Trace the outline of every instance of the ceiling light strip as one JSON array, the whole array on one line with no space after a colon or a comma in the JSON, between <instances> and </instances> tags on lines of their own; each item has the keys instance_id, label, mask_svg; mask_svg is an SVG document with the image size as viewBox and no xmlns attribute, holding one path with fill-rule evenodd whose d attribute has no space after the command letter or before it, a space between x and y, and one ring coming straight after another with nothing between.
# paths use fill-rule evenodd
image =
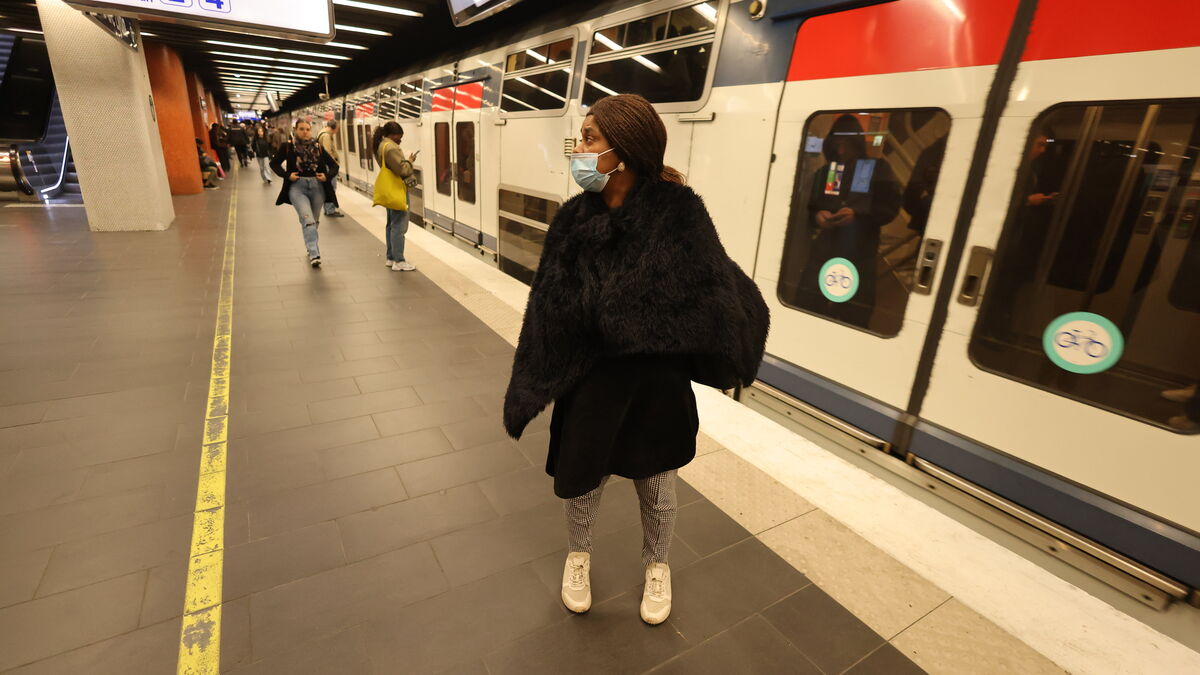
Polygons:
<instances>
[{"instance_id":1,"label":"ceiling light strip","mask_svg":"<svg viewBox=\"0 0 1200 675\"><path fill-rule=\"evenodd\" d=\"M423 13L415 11L389 6L355 0L333 0L333 4L337 5L370 11L420 18L424 16Z\"/></svg>"}]
</instances>

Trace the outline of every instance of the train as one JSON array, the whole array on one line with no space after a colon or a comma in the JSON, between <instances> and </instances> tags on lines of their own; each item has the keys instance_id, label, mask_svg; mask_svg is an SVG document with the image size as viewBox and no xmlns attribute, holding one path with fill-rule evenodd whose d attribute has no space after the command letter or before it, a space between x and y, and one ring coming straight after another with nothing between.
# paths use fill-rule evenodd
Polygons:
<instances>
[{"instance_id":1,"label":"train","mask_svg":"<svg viewBox=\"0 0 1200 675\"><path fill-rule=\"evenodd\" d=\"M1129 3L1124 0L758 0L613 0L558 14L480 47L407 69L345 95L288 112L283 120L340 121L341 181L369 195L378 168L369 146L375 128L394 119L404 128L404 152L420 151L409 202L412 222L444 237L526 283L533 278L546 232L558 207L577 191L566 160L590 105L605 95L637 92L655 104L668 130L667 161L705 201L727 252L758 284L772 311L772 327L757 384L737 396L771 411L826 426L854 443L946 481L1043 534L1049 550L1070 549L1128 580L1141 601L1160 607L1177 598L1197 603L1200 584L1200 445L1195 386L1200 379L1200 77L1200 4L1187 0Z\"/></svg>"}]
</instances>

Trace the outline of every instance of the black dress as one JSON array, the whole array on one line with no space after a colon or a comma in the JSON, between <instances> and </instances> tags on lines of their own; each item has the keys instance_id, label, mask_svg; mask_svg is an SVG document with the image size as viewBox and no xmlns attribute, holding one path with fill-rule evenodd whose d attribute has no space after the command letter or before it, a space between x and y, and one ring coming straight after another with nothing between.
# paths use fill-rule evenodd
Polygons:
<instances>
[{"instance_id":1,"label":"black dress","mask_svg":"<svg viewBox=\"0 0 1200 675\"><path fill-rule=\"evenodd\" d=\"M686 465L695 455L698 418L695 398L691 386L691 358L683 355L636 355L603 359L568 393L555 402L550 427L550 438L546 472L554 478L555 496L566 499L580 496L596 488L605 475L617 475L632 479L641 479Z\"/></svg>"}]
</instances>

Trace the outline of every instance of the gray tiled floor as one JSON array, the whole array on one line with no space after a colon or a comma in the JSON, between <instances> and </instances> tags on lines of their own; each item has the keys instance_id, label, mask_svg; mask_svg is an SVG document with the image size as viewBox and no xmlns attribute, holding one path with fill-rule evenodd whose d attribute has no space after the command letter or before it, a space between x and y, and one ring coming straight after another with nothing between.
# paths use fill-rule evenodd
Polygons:
<instances>
[{"instance_id":1,"label":"gray tiled floor","mask_svg":"<svg viewBox=\"0 0 1200 675\"><path fill-rule=\"evenodd\" d=\"M323 270L308 269L293 212L273 206L275 191L245 176L239 194L222 654L222 670L234 673L535 673L920 672L908 660L684 482L672 559L676 603L669 623L651 628L638 619L640 527L632 483L616 479L606 489L593 566L595 608L584 616L569 615L557 598L565 546L561 508L542 469L548 435L544 416L517 443L505 438L497 416L513 349L419 272L398 274L382 267L382 245L349 218L322 223ZM0 246L20 251L0 273L5 324L0 328L0 673L163 673L174 667L225 219L232 178L222 191L177 200L178 224L166 233L91 234L79 209L0 209Z\"/></svg>"}]
</instances>

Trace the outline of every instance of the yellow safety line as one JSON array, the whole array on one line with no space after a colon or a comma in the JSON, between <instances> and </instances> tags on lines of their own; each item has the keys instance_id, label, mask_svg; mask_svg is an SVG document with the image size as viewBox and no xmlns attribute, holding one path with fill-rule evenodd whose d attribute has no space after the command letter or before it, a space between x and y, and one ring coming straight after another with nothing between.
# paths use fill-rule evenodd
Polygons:
<instances>
[{"instance_id":1,"label":"yellow safety line","mask_svg":"<svg viewBox=\"0 0 1200 675\"><path fill-rule=\"evenodd\" d=\"M177 667L177 675L218 675L220 662L220 642L226 475L226 445L227 441L235 242L237 189L235 182L229 209L211 365L210 384L203 435L198 484Z\"/></svg>"}]
</instances>

